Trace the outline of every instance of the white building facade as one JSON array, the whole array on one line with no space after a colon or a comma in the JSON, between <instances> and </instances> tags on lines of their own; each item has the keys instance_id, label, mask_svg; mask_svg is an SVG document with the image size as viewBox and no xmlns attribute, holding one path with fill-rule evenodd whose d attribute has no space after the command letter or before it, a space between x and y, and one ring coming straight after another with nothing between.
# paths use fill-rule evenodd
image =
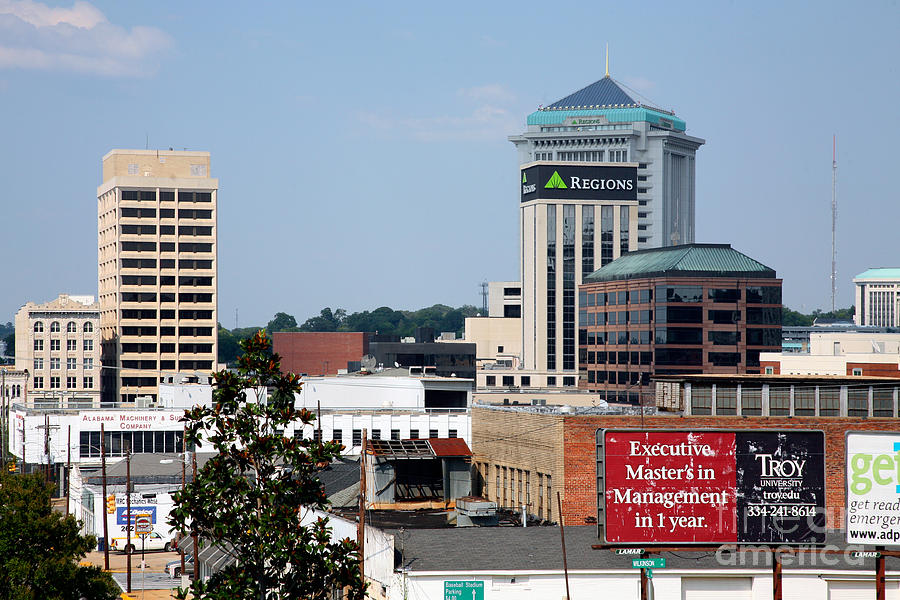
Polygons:
<instances>
[{"instance_id":1,"label":"white building facade","mask_svg":"<svg viewBox=\"0 0 900 600\"><path fill-rule=\"evenodd\" d=\"M853 281L855 285L855 303L856 310L854 318L857 325L866 326L889 327L900 327L900 268L872 268L856 276Z\"/></svg>"}]
</instances>

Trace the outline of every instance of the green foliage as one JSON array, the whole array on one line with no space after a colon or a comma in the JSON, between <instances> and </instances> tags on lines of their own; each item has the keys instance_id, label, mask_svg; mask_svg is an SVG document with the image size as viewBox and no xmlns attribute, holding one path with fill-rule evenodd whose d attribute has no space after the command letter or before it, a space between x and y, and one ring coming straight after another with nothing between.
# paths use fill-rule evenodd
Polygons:
<instances>
[{"instance_id":1,"label":"green foliage","mask_svg":"<svg viewBox=\"0 0 900 600\"><path fill-rule=\"evenodd\" d=\"M279 435L290 424L311 423L314 417L309 411L294 408L294 395L301 387L297 375L280 373L280 357L270 354L270 342L263 331L239 343L244 353L238 360L237 372L216 372L212 407L197 407L185 413L186 441L192 445L202 442L217 453L202 466L195 481L173 496L175 504L168 523L178 531L188 531L230 553L237 563L216 573L206 582L194 581L190 591L194 600L219 599L330 598L330 589L349 587L349 599L363 598L365 587L359 575L357 545L349 539L332 540L323 520L305 526L301 522L305 508L324 508L328 500L316 474L341 454L342 445L335 442L318 443ZM269 390L268 401L257 402L247 396L247 389ZM186 589L179 597L186 598Z\"/></svg>"},{"instance_id":2,"label":"green foliage","mask_svg":"<svg viewBox=\"0 0 900 600\"><path fill-rule=\"evenodd\" d=\"M266 327L266 332L270 335L275 332L288 331L297 331L297 322L294 316L288 314L283 312L277 312L273 319L269 321Z\"/></svg>"},{"instance_id":3,"label":"green foliage","mask_svg":"<svg viewBox=\"0 0 900 600\"><path fill-rule=\"evenodd\" d=\"M347 316L344 309L336 309L333 313L330 307L326 307L320 311L320 315L309 319L300 326L299 330L309 332L313 331L326 332L332 332L337 331Z\"/></svg>"},{"instance_id":4,"label":"green foliage","mask_svg":"<svg viewBox=\"0 0 900 600\"><path fill-rule=\"evenodd\" d=\"M18 600L111 600L119 597L119 590L109 574L94 566L87 567L79 566L78 562L97 544L94 536L80 536L78 523L73 516L65 517L51 509L51 489L40 475L10 475L4 472L0 476L0 598Z\"/></svg>"},{"instance_id":5,"label":"green foliage","mask_svg":"<svg viewBox=\"0 0 900 600\"><path fill-rule=\"evenodd\" d=\"M782 326L812 326L817 319L832 319L852 322L855 314L855 306L837 310L825 312L819 309L814 310L811 314L805 314L792 310L783 305L782 311L783 315Z\"/></svg>"},{"instance_id":6,"label":"green foliage","mask_svg":"<svg viewBox=\"0 0 900 600\"><path fill-rule=\"evenodd\" d=\"M15 333L14 331L6 335L1 336L6 346L5 355L10 356L15 356Z\"/></svg>"}]
</instances>

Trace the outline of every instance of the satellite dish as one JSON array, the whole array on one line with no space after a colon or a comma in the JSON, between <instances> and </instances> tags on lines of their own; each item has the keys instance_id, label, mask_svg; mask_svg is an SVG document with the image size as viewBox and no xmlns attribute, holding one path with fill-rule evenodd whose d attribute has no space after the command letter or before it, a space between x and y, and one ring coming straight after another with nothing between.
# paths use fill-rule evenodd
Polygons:
<instances>
[{"instance_id":1,"label":"satellite dish","mask_svg":"<svg viewBox=\"0 0 900 600\"><path fill-rule=\"evenodd\" d=\"M361 360L361 368L366 371L373 372L376 366L377 362L374 356L366 354Z\"/></svg>"}]
</instances>

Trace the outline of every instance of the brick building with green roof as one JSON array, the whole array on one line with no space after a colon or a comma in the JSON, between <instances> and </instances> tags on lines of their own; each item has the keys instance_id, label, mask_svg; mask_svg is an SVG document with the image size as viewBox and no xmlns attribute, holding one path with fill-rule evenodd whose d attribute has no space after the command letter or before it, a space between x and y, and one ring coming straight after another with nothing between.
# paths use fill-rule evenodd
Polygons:
<instances>
[{"instance_id":1,"label":"brick building with green roof","mask_svg":"<svg viewBox=\"0 0 900 600\"><path fill-rule=\"evenodd\" d=\"M588 275L579 289L579 387L597 393L607 401L636 403L642 398L647 402L656 392L649 384L655 375L688 374L729 374L759 373L759 352L778 352L781 347L781 281L774 270L724 244L688 244L628 253Z\"/></svg>"}]
</instances>

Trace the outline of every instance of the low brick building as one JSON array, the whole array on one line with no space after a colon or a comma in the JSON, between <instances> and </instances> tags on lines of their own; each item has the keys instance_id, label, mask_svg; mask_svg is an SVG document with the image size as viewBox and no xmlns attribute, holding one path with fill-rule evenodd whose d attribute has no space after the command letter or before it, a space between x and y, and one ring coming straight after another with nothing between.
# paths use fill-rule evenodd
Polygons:
<instances>
[{"instance_id":1,"label":"low brick building","mask_svg":"<svg viewBox=\"0 0 900 600\"><path fill-rule=\"evenodd\" d=\"M369 334L364 332L274 332L273 337L273 351L282 357L282 367L285 372L312 375L336 375L339 369L347 369L350 362L359 362L369 351Z\"/></svg>"},{"instance_id":2,"label":"low brick building","mask_svg":"<svg viewBox=\"0 0 900 600\"><path fill-rule=\"evenodd\" d=\"M541 519L559 523L555 492L561 492L562 515L567 526L596 523L597 505L596 472L596 431L601 428L696 429L763 429L772 430L811 429L824 431L826 448L826 501L828 527L841 526L845 504L844 449L846 431L900 431L900 419L839 416L832 417L812 416L689 416L666 413L643 416L636 414L591 414L590 410L579 413L565 407L561 410L551 410L545 407L499 407L477 406L472 410L472 439L473 461L481 486L481 494L504 508L519 510L525 504L529 513Z\"/></svg>"}]
</instances>

